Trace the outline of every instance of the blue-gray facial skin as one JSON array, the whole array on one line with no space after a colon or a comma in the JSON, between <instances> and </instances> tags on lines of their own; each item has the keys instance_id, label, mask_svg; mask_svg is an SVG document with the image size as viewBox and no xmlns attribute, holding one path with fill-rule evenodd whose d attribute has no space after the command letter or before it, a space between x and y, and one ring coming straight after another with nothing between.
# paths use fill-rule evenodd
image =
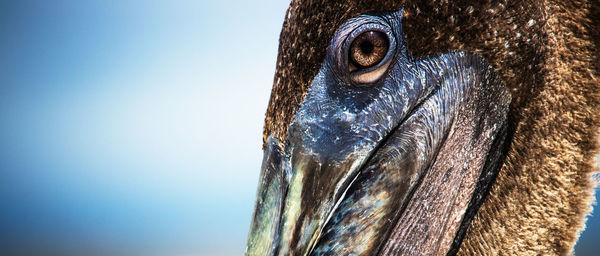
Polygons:
<instances>
[{"instance_id":1,"label":"blue-gray facial skin","mask_svg":"<svg viewBox=\"0 0 600 256\"><path fill-rule=\"evenodd\" d=\"M500 150L510 96L483 59L475 54L458 52L420 58L410 56L402 34L402 11L373 15L364 15L351 19L340 27L332 39L320 71L314 78L303 102L290 123L286 142L282 144L272 136L268 140L263 162L255 209L246 251L246 255L373 255L399 251L389 240L398 230L398 221L410 215L411 199L419 195L424 188L433 184L469 184L456 193L441 196L468 198L452 205L442 205L439 199L427 204L448 212L447 216L439 220L418 220L430 222L435 239L426 238L408 245L421 248L433 243L445 244L435 250L447 252L465 224L462 215L476 205L474 191L483 191L480 177L493 177L496 158L489 157ZM442 182L435 181L435 171L442 168L448 169ZM440 154L449 155L451 160L441 160ZM436 226L437 222L457 224ZM433 252L419 249L410 252Z\"/></svg>"}]
</instances>

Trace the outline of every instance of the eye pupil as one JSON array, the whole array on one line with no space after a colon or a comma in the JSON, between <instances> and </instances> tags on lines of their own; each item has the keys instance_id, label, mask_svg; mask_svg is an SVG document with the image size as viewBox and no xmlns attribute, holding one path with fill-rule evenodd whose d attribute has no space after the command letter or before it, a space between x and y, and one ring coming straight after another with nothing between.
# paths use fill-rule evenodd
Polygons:
<instances>
[{"instance_id":1,"label":"eye pupil","mask_svg":"<svg viewBox=\"0 0 600 256\"><path fill-rule=\"evenodd\" d=\"M367 41L362 41L360 45L360 50L361 50L363 54L367 55L372 54L374 49L374 45L371 42Z\"/></svg>"},{"instance_id":2,"label":"eye pupil","mask_svg":"<svg viewBox=\"0 0 600 256\"><path fill-rule=\"evenodd\" d=\"M374 66L380 63L385 57L389 48L389 41L387 36L383 32L375 31L367 31L357 36L351 44L349 52L350 67L351 71L362 68L366 68Z\"/></svg>"}]
</instances>

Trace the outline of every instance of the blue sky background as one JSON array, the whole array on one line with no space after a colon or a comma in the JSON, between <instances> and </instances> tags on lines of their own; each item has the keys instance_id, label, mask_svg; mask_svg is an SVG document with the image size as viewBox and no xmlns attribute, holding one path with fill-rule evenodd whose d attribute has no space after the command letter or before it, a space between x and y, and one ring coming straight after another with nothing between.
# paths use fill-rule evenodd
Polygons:
<instances>
[{"instance_id":1,"label":"blue sky background","mask_svg":"<svg viewBox=\"0 0 600 256\"><path fill-rule=\"evenodd\" d=\"M271 0L258 3L246 1L101 1L0 1L0 227L0 248L18 247L78 254L93 252L110 255L239 255L243 252L253 205L262 154L260 147L263 121L274 73L279 34L288 2ZM581 240L578 256L599 251L600 219L594 215Z\"/></svg>"}]
</instances>

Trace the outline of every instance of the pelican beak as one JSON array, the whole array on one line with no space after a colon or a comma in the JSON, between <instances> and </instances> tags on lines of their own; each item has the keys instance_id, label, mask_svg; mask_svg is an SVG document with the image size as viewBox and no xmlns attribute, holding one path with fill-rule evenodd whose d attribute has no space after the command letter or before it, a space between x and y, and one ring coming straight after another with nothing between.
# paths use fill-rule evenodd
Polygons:
<instances>
[{"instance_id":1,"label":"pelican beak","mask_svg":"<svg viewBox=\"0 0 600 256\"><path fill-rule=\"evenodd\" d=\"M348 255L403 254L447 254L459 243L470 218L480 203L497 170L506 135L506 116L510 98L506 89L480 55L457 52L417 59L408 55L401 28L402 11L374 16L364 15L349 21L336 33L328 50L326 59L290 124L285 144L270 136L265 149L256 204L246 250L246 255ZM365 25L388 36L389 50L380 65L358 74L348 71L345 50L352 35L363 30Z\"/></svg>"}]
</instances>

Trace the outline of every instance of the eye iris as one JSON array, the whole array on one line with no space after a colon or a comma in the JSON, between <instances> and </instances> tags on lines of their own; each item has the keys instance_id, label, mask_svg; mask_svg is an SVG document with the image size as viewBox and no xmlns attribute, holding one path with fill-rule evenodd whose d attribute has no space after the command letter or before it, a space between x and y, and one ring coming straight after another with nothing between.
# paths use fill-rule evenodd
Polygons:
<instances>
[{"instance_id":1,"label":"eye iris","mask_svg":"<svg viewBox=\"0 0 600 256\"><path fill-rule=\"evenodd\" d=\"M369 31L359 35L352 43L350 47L350 59L353 63L359 67L365 68L369 67L374 66L383 60L388 50L389 46L388 38L384 33L377 31Z\"/></svg>"}]
</instances>

